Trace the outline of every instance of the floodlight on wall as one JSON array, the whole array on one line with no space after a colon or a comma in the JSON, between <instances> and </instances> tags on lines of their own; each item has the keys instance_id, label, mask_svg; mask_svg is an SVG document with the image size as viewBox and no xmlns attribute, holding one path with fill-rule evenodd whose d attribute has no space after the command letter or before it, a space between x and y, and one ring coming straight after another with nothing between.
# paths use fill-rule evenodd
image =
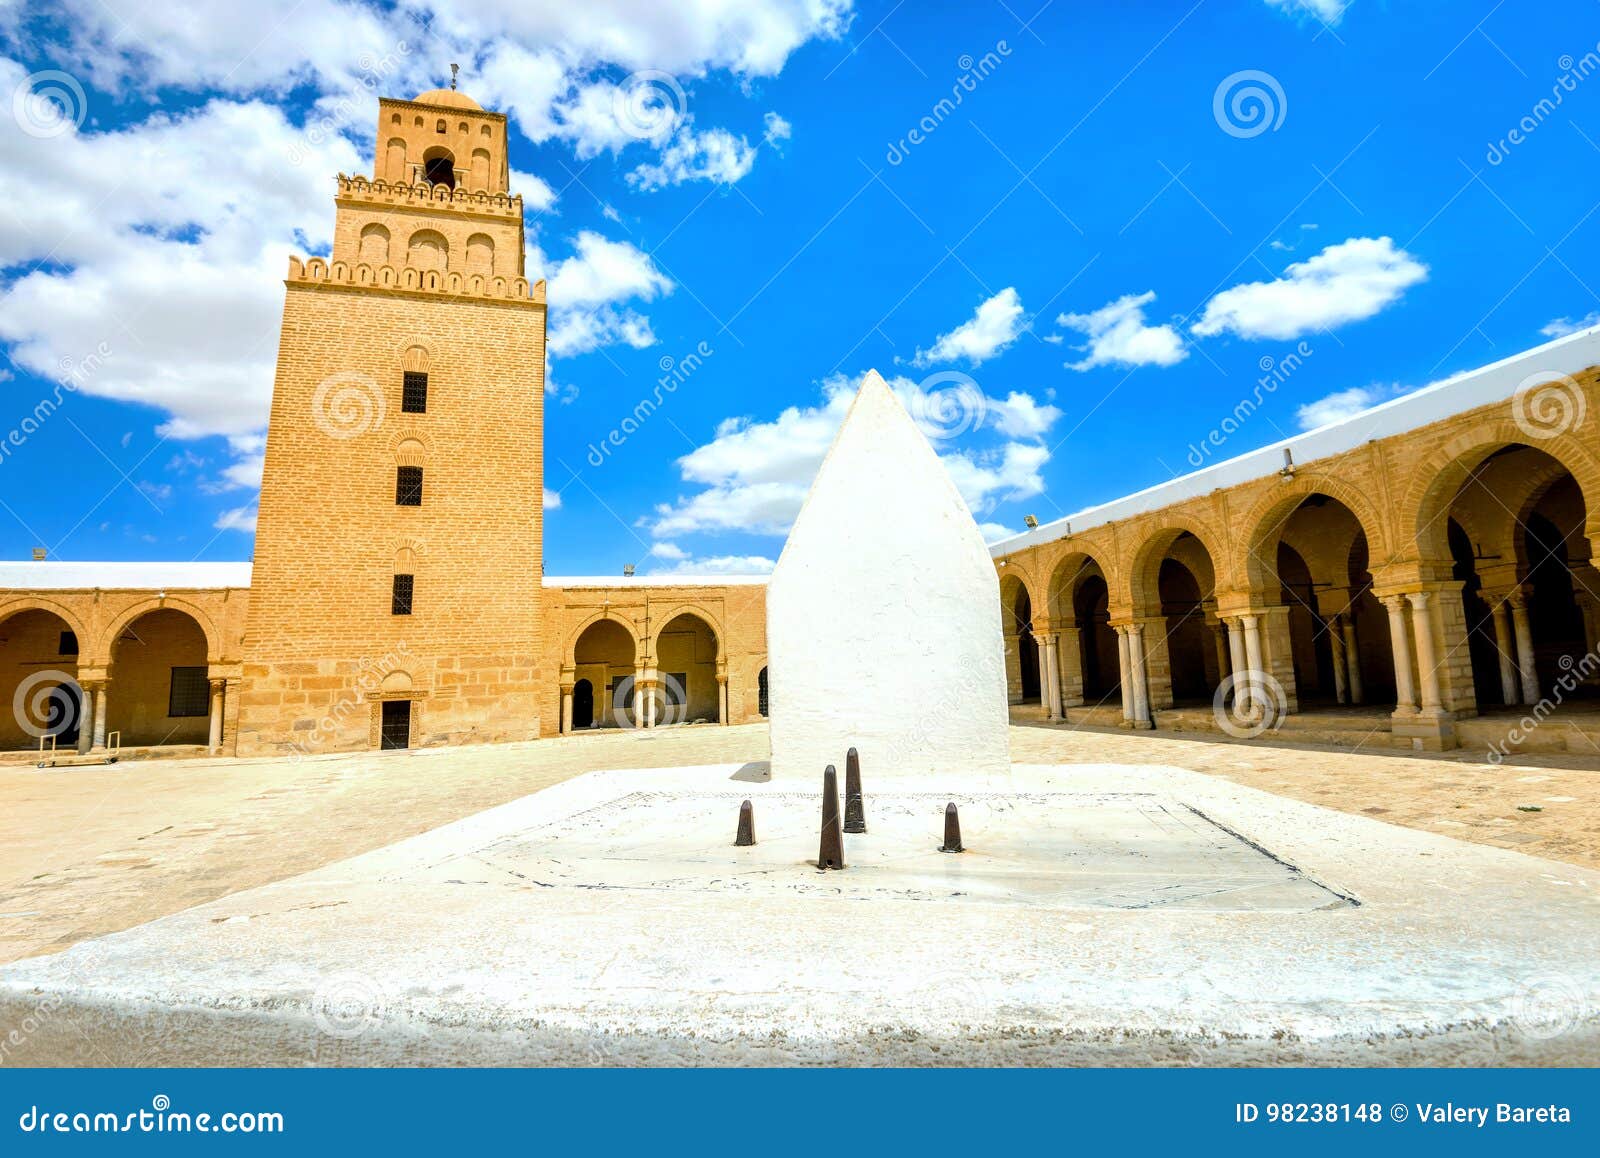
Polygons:
<instances>
[{"instance_id":1,"label":"floodlight on wall","mask_svg":"<svg viewBox=\"0 0 1600 1158\"><path fill-rule=\"evenodd\" d=\"M1284 464L1282 468L1279 472L1280 477L1289 480L1295 477L1296 466L1293 460L1291 448L1285 447L1283 451Z\"/></svg>"},{"instance_id":2,"label":"floodlight on wall","mask_svg":"<svg viewBox=\"0 0 1600 1158\"><path fill-rule=\"evenodd\" d=\"M1039 524L1036 516L1030 514L1024 515L1024 525L1030 530L1037 529Z\"/></svg>"},{"instance_id":3,"label":"floodlight on wall","mask_svg":"<svg viewBox=\"0 0 1600 1158\"><path fill-rule=\"evenodd\" d=\"M635 564L626 564L623 568L623 577L633 577L635 573Z\"/></svg>"}]
</instances>

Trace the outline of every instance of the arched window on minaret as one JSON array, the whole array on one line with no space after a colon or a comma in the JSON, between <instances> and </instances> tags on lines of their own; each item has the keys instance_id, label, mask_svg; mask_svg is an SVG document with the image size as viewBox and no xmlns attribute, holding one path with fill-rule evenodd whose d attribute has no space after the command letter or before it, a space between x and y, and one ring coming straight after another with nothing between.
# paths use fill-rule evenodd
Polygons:
<instances>
[{"instance_id":1,"label":"arched window on minaret","mask_svg":"<svg viewBox=\"0 0 1600 1158\"><path fill-rule=\"evenodd\" d=\"M451 189L456 188L455 166L453 154L447 149L437 146L427 150L423 156L424 179L431 184L444 186Z\"/></svg>"},{"instance_id":2,"label":"arched window on minaret","mask_svg":"<svg viewBox=\"0 0 1600 1158\"><path fill-rule=\"evenodd\" d=\"M419 229L410 236L408 247L407 264L421 272L434 271L444 272L448 263L448 242L442 234L433 229Z\"/></svg>"}]
</instances>

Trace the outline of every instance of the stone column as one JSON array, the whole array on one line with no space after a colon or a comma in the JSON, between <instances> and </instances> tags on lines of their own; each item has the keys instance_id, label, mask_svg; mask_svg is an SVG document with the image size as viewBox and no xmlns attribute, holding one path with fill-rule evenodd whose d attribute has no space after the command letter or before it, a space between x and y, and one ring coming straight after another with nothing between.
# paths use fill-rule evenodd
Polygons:
<instances>
[{"instance_id":1,"label":"stone column","mask_svg":"<svg viewBox=\"0 0 1600 1158\"><path fill-rule=\"evenodd\" d=\"M569 736L573 730L573 698L574 684L564 683L560 685L561 701L561 714L559 726L560 734Z\"/></svg>"},{"instance_id":2,"label":"stone column","mask_svg":"<svg viewBox=\"0 0 1600 1158\"><path fill-rule=\"evenodd\" d=\"M1020 658L1020 633L1008 632L1004 636L1007 686L1007 697L1010 704L1022 703L1021 663Z\"/></svg>"},{"instance_id":3,"label":"stone column","mask_svg":"<svg viewBox=\"0 0 1600 1158\"><path fill-rule=\"evenodd\" d=\"M1402 594L1382 597L1382 602L1387 610L1390 630L1397 695L1397 711L1403 713L1414 713L1417 707L1413 680L1409 630L1405 613L1406 599Z\"/></svg>"},{"instance_id":4,"label":"stone column","mask_svg":"<svg viewBox=\"0 0 1600 1158\"><path fill-rule=\"evenodd\" d=\"M1442 709L1441 691L1432 618L1428 606L1431 592L1410 592L1407 597L1411 604L1418 669L1422 684L1421 699L1421 711L1425 713L1439 713Z\"/></svg>"},{"instance_id":5,"label":"stone column","mask_svg":"<svg viewBox=\"0 0 1600 1158\"><path fill-rule=\"evenodd\" d=\"M1250 706L1248 680L1243 679L1243 673L1247 670L1248 660L1246 655L1244 634L1241 621L1235 617L1226 620L1226 633L1229 656L1229 673L1235 680L1232 688L1235 704L1235 709L1241 716L1247 713Z\"/></svg>"},{"instance_id":6,"label":"stone column","mask_svg":"<svg viewBox=\"0 0 1600 1158\"><path fill-rule=\"evenodd\" d=\"M221 751L223 732L223 708L226 679L211 679L210 685L208 753L216 754Z\"/></svg>"},{"instance_id":7,"label":"stone column","mask_svg":"<svg viewBox=\"0 0 1600 1158\"><path fill-rule=\"evenodd\" d=\"M1349 701L1347 687L1347 652L1345 640L1342 630L1342 616L1336 615L1324 621L1330 640L1332 656L1332 666L1335 688L1336 701L1341 705Z\"/></svg>"},{"instance_id":8,"label":"stone column","mask_svg":"<svg viewBox=\"0 0 1600 1158\"><path fill-rule=\"evenodd\" d=\"M1346 614L1343 618L1343 633L1348 671L1348 685L1351 704L1364 704L1364 693L1359 652L1353 615Z\"/></svg>"},{"instance_id":9,"label":"stone column","mask_svg":"<svg viewBox=\"0 0 1600 1158\"><path fill-rule=\"evenodd\" d=\"M648 686L646 681L647 669L644 665L636 665L633 686L633 723L636 728L648 728L650 724L649 717Z\"/></svg>"},{"instance_id":10,"label":"stone column","mask_svg":"<svg viewBox=\"0 0 1600 1158\"><path fill-rule=\"evenodd\" d=\"M1513 706L1519 702L1519 684L1510 607L1508 602L1502 598L1496 603L1492 616L1494 625L1503 703Z\"/></svg>"},{"instance_id":11,"label":"stone column","mask_svg":"<svg viewBox=\"0 0 1600 1158\"><path fill-rule=\"evenodd\" d=\"M1134 701L1134 712L1132 719L1135 727L1144 728L1152 726L1147 678L1147 666L1143 635L1143 625L1135 623L1128 627L1128 644L1131 667L1130 680Z\"/></svg>"},{"instance_id":12,"label":"stone column","mask_svg":"<svg viewBox=\"0 0 1600 1158\"><path fill-rule=\"evenodd\" d=\"M99 683L94 705L93 750L102 750L106 747L107 737L107 705L109 686L109 680Z\"/></svg>"},{"instance_id":13,"label":"stone column","mask_svg":"<svg viewBox=\"0 0 1600 1158\"><path fill-rule=\"evenodd\" d=\"M1266 675L1263 659L1259 617L1252 614L1240 616L1244 631L1244 646L1246 662L1246 668L1251 674L1246 681L1245 692L1245 714L1252 717L1259 708L1254 691L1255 683Z\"/></svg>"},{"instance_id":14,"label":"stone column","mask_svg":"<svg viewBox=\"0 0 1600 1158\"><path fill-rule=\"evenodd\" d=\"M728 676L723 673L717 675L718 693L718 708L719 714L718 723L725 726L729 723L728 696Z\"/></svg>"},{"instance_id":15,"label":"stone column","mask_svg":"<svg viewBox=\"0 0 1600 1158\"><path fill-rule=\"evenodd\" d=\"M1510 595L1511 613L1514 629L1516 653L1521 685L1522 703L1532 705L1539 701L1540 696L1525 592L1519 588Z\"/></svg>"},{"instance_id":16,"label":"stone column","mask_svg":"<svg viewBox=\"0 0 1600 1158\"><path fill-rule=\"evenodd\" d=\"M1060 702L1061 698L1054 633L1045 632L1037 635L1041 686L1041 699L1048 719L1053 721L1060 718Z\"/></svg>"},{"instance_id":17,"label":"stone column","mask_svg":"<svg viewBox=\"0 0 1600 1158\"><path fill-rule=\"evenodd\" d=\"M1065 707L1080 706L1084 703L1082 648L1082 630L1073 624L1057 634L1057 666L1062 694L1061 706L1063 719Z\"/></svg>"},{"instance_id":18,"label":"stone column","mask_svg":"<svg viewBox=\"0 0 1600 1158\"><path fill-rule=\"evenodd\" d=\"M1119 671L1122 707L1124 720L1131 723L1134 719L1134 699L1132 689L1129 634L1127 625L1113 625L1118 641Z\"/></svg>"},{"instance_id":19,"label":"stone column","mask_svg":"<svg viewBox=\"0 0 1600 1158\"><path fill-rule=\"evenodd\" d=\"M81 696L79 706L78 735L76 749L79 754L90 753L93 737L94 701L96 697L96 685L90 685L80 685Z\"/></svg>"},{"instance_id":20,"label":"stone column","mask_svg":"<svg viewBox=\"0 0 1600 1158\"><path fill-rule=\"evenodd\" d=\"M1230 662L1228 632L1224 622L1220 620L1216 623L1209 626L1213 635L1219 683L1230 674Z\"/></svg>"}]
</instances>

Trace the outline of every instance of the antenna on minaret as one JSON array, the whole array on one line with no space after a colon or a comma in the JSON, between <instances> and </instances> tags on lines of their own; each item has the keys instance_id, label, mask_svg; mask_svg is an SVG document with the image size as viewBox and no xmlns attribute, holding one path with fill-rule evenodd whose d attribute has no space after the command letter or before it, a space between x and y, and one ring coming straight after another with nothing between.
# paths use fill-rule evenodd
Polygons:
<instances>
[{"instance_id":1,"label":"antenna on minaret","mask_svg":"<svg viewBox=\"0 0 1600 1158\"><path fill-rule=\"evenodd\" d=\"M460 66L456 63L451 63L450 68L451 68L452 76L450 87L453 92L457 87L457 76Z\"/></svg>"}]
</instances>

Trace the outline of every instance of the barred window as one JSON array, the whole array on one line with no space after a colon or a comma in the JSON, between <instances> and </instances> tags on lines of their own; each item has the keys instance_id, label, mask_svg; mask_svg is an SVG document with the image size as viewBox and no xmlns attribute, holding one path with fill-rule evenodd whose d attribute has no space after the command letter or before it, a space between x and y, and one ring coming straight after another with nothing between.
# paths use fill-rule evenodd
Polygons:
<instances>
[{"instance_id":1,"label":"barred window","mask_svg":"<svg viewBox=\"0 0 1600 1158\"><path fill-rule=\"evenodd\" d=\"M62 656L74 656L79 654L79 644L74 631L70 630L60 631L58 653Z\"/></svg>"},{"instance_id":2,"label":"barred window","mask_svg":"<svg viewBox=\"0 0 1600 1158\"><path fill-rule=\"evenodd\" d=\"M425 413L427 408L428 374L425 372L407 371L403 373L402 411L408 413Z\"/></svg>"},{"instance_id":3,"label":"barred window","mask_svg":"<svg viewBox=\"0 0 1600 1158\"><path fill-rule=\"evenodd\" d=\"M392 615L412 615L414 583L414 576L410 574L395 574L393 578L392 597Z\"/></svg>"},{"instance_id":4,"label":"barred window","mask_svg":"<svg viewBox=\"0 0 1600 1158\"><path fill-rule=\"evenodd\" d=\"M168 716L172 718L206 716L209 712L209 692L208 669L204 666L186 666L171 668Z\"/></svg>"},{"instance_id":5,"label":"barred window","mask_svg":"<svg viewBox=\"0 0 1600 1158\"><path fill-rule=\"evenodd\" d=\"M396 505L418 506L422 505L423 477L423 468L416 466L399 466L397 470L396 493Z\"/></svg>"}]
</instances>

